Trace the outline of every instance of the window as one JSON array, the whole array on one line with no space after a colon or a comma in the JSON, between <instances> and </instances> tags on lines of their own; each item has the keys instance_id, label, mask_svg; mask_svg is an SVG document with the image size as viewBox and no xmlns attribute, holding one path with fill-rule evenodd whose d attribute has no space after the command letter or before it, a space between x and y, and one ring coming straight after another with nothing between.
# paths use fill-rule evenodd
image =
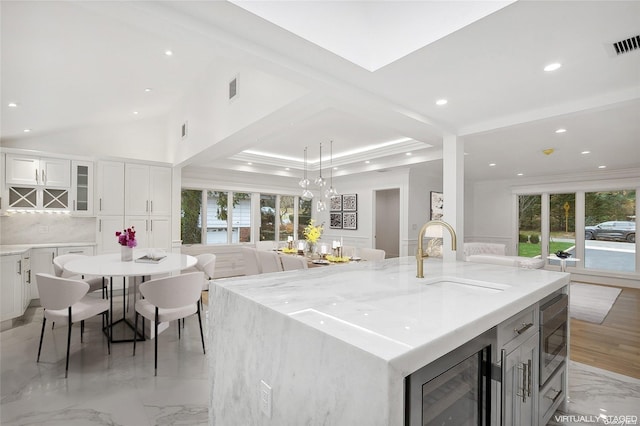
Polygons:
<instances>
[{"instance_id":1,"label":"window","mask_svg":"<svg viewBox=\"0 0 640 426\"><path fill-rule=\"evenodd\" d=\"M276 195L270 194L260 194L260 212L261 222L259 238L260 241L275 241L276 205Z\"/></svg>"},{"instance_id":2,"label":"window","mask_svg":"<svg viewBox=\"0 0 640 426\"><path fill-rule=\"evenodd\" d=\"M569 194L550 194L549 215L550 228L549 239L549 255L553 254L561 250L568 252L575 256L575 193Z\"/></svg>"},{"instance_id":3,"label":"window","mask_svg":"<svg viewBox=\"0 0 640 426\"><path fill-rule=\"evenodd\" d=\"M634 272L636 267L635 262L635 227L636 195L634 190L620 190L616 191L585 192L585 245L584 250L585 256L585 268L589 269L606 270L625 272Z\"/></svg>"},{"instance_id":4,"label":"window","mask_svg":"<svg viewBox=\"0 0 640 426\"><path fill-rule=\"evenodd\" d=\"M519 237L518 252L519 256L532 257L539 257L542 253L540 240L541 230L541 195L519 195Z\"/></svg>"},{"instance_id":5,"label":"window","mask_svg":"<svg viewBox=\"0 0 640 426\"><path fill-rule=\"evenodd\" d=\"M232 220L233 224L233 243L242 242L242 243L251 241L251 194L238 192L233 194Z\"/></svg>"},{"instance_id":6,"label":"window","mask_svg":"<svg viewBox=\"0 0 640 426\"><path fill-rule=\"evenodd\" d=\"M183 189L181 192L181 238L183 244L197 244L201 242L202 236L201 222L202 202L202 190L193 190Z\"/></svg>"},{"instance_id":7,"label":"window","mask_svg":"<svg viewBox=\"0 0 640 426\"><path fill-rule=\"evenodd\" d=\"M206 230L206 244L224 244L228 242L228 227L227 223L228 217L228 192L216 191L207 191Z\"/></svg>"},{"instance_id":8,"label":"window","mask_svg":"<svg viewBox=\"0 0 640 426\"><path fill-rule=\"evenodd\" d=\"M303 239L304 237L303 235L304 229L309 223L311 219L312 204L312 200L305 200L299 197L298 218L298 222L297 239Z\"/></svg>"},{"instance_id":9,"label":"window","mask_svg":"<svg viewBox=\"0 0 640 426\"><path fill-rule=\"evenodd\" d=\"M279 219L279 241L287 241L288 236L294 237L294 223L295 213L294 209L295 203L295 196L280 196Z\"/></svg>"}]
</instances>

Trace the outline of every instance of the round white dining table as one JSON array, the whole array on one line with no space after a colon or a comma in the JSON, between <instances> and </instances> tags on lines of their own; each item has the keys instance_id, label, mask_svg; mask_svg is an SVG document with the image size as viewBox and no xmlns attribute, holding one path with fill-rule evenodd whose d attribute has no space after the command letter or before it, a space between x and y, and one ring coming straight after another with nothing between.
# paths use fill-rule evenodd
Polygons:
<instances>
[{"instance_id":1,"label":"round white dining table","mask_svg":"<svg viewBox=\"0 0 640 426\"><path fill-rule=\"evenodd\" d=\"M64 267L66 270L74 274L99 276L106 277L114 277L149 276L168 273L175 272L194 266L198 261L195 257L188 255L176 253L163 253L167 257L158 263L146 263L136 262L135 260L147 254L147 249L134 250L132 261L122 261L120 253L114 253L91 256L85 256L66 263Z\"/></svg>"},{"instance_id":2,"label":"round white dining table","mask_svg":"<svg viewBox=\"0 0 640 426\"><path fill-rule=\"evenodd\" d=\"M123 277L123 291L125 287L124 279L128 277L144 277L177 272L196 265L198 259L189 255L174 253L161 253L166 257L157 263L148 263L136 262L137 259L146 255L151 251L143 249L133 249L133 261L121 261L121 253L115 253L92 256L84 256L66 263L63 268L73 274L98 276L109 278L110 308L110 319L108 337L112 343L131 342L135 339L144 340L144 334L139 338L140 334L126 317L126 298L123 298L123 317L114 322L113 295L113 277ZM113 339L114 324L125 323L130 329L134 330L134 338ZM134 306L136 292L134 279Z\"/></svg>"}]
</instances>

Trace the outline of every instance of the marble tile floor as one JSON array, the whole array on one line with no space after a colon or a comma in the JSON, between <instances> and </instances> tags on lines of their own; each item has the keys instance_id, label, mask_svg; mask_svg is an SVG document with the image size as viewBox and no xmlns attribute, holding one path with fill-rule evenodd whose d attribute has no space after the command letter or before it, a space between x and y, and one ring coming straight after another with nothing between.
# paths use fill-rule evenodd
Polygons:
<instances>
[{"instance_id":1,"label":"marble tile floor","mask_svg":"<svg viewBox=\"0 0 640 426\"><path fill-rule=\"evenodd\" d=\"M35 363L42 318L42 308L32 308L11 328L0 333L0 422L3 426L26 425L83 425L208 425L208 413L209 383L207 377L207 357L214 352L208 348L208 356L202 355L197 317L187 319L185 329L179 342L175 323L160 335L159 371L156 378L153 373L153 340L138 343L136 357L132 357L132 343L113 344L111 356L107 354L106 340L100 332L101 321L99 317L86 321L85 342L81 348L78 325L73 327L69 379L64 379L64 365L66 345L66 327L58 324L52 332L48 321L40 363ZM640 380L612 373L582 364L572 362L570 366L570 403L552 417L549 426L582 426L606 423L601 416L627 416L627 422L614 424L640 424Z\"/></svg>"}]
</instances>

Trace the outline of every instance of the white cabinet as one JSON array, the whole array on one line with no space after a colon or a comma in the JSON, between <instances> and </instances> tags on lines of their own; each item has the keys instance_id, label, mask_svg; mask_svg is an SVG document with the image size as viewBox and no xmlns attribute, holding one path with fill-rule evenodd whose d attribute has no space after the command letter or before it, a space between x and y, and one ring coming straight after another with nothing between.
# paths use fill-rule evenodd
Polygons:
<instances>
[{"instance_id":1,"label":"white cabinet","mask_svg":"<svg viewBox=\"0 0 640 426\"><path fill-rule=\"evenodd\" d=\"M125 206L126 214L135 216L150 215L171 215L171 196L172 170L168 167L152 166L127 163L125 173Z\"/></svg>"},{"instance_id":2,"label":"white cabinet","mask_svg":"<svg viewBox=\"0 0 640 426\"><path fill-rule=\"evenodd\" d=\"M97 171L96 200L98 215L124 215L124 163L120 162L104 161L99 161Z\"/></svg>"},{"instance_id":3,"label":"white cabinet","mask_svg":"<svg viewBox=\"0 0 640 426\"><path fill-rule=\"evenodd\" d=\"M163 249L169 251L171 248L171 224L170 217L156 216L144 217L146 216L125 216L125 222L127 227L131 226L135 226L137 245L138 248L154 248Z\"/></svg>"},{"instance_id":4,"label":"white cabinet","mask_svg":"<svg viewBox=\"0 0 640 426\"><path fill-rule=\"evenodd\" d=\"M80 254L90 256L94 255L94 248L91 246L70 246L66 247L58 247L57 252L58 256L65 254Z\"/></svg>"},{"instance_id":5,"label":"white cabinet","mask_svg":"<svg viewBox=\"0 0 640 426\"><path fill-rule=\"evenodd\" d=\"M72 175L71 178L71 207L71 213L78 216L83 215L89 216L93 214L93 166L93 162L83 161L78 161L74 160L71 164Z\"/></svg>"},{"instance_id":6,"label":"white cabinet","mask_svg":"<svg viewBox=\"0 0 640 426\"><path fill-rule=\"evenodd\" d=\"M22 268L22 259L21 255L6 255L0 257L0 278L1 276L0 287L1 294L0 301L0 321L3 321L18 317L23 314L23 291Z\"/></svg>"},{"instance_id":7,"label":"white cabinet","mask_svg":"<svg viewBox=\"0 0 640 426\"><path fill-rule=\"evenodd\" d=\"M97 248L99 254L120 252L120 247L116 235L115 236L116 231L123 231L124 227L124 216L99 216L96 222L97 228L96 232Z\"/></svg>"},{"instance_id":8,"label":"white cabinet","mask_svg":"<svg viewBox=\"0 0 640 426\"><path fill-rule=\"evenodd\" d=\"M70 160L63 159L32 157L12 154L7 154L6 159L6 183L10 185L34 185L45 186L51 188L69 188L71 180Z\"/></svg>"},{"instance_id":9,"label":"white cabinet","mask_svg":"<svg viewBox=\"0 0 640 426\"><path fill-rule=\"evenodd\" d=\"M36 274L41 273L54 274L53 260L57 255L57 248L53 247L49 247L45 248L32 248L30 251L30 266L33 284L31 287L30 295L31 299L38 299L39 297L36 281Z\"/></svg>"}]
</instances>

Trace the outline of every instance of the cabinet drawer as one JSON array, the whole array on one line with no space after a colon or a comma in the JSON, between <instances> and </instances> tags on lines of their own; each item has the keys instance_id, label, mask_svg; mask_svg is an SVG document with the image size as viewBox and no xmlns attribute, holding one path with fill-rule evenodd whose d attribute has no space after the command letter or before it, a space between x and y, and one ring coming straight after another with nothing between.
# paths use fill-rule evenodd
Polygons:
<instances>
[{"instance_id":1,"label":"cabinet drawer","mask_svg":"<svg viewBox=\"0 0 640 426\"><path fill-rule=\"evenodd\" d=\"M564 388L565 382L566 369L564 365L557 370L544 387L540 390L539 397L539 411L540 415L539 424L545 426L553 414L564 398L566 393Z\"/></svg>"},{"instance_id":2,"label":"cabinet drawer","mask_svg":"<svg viewBox=\"0 0 640 426\"><path fill-rule=\"evenodd\" d=\"M533 306L526 309L507 320L497 326L498 347L500 347L520 336L528 336L538 331L538 320L537 309Z\"/></svg>"}]
</instances>

